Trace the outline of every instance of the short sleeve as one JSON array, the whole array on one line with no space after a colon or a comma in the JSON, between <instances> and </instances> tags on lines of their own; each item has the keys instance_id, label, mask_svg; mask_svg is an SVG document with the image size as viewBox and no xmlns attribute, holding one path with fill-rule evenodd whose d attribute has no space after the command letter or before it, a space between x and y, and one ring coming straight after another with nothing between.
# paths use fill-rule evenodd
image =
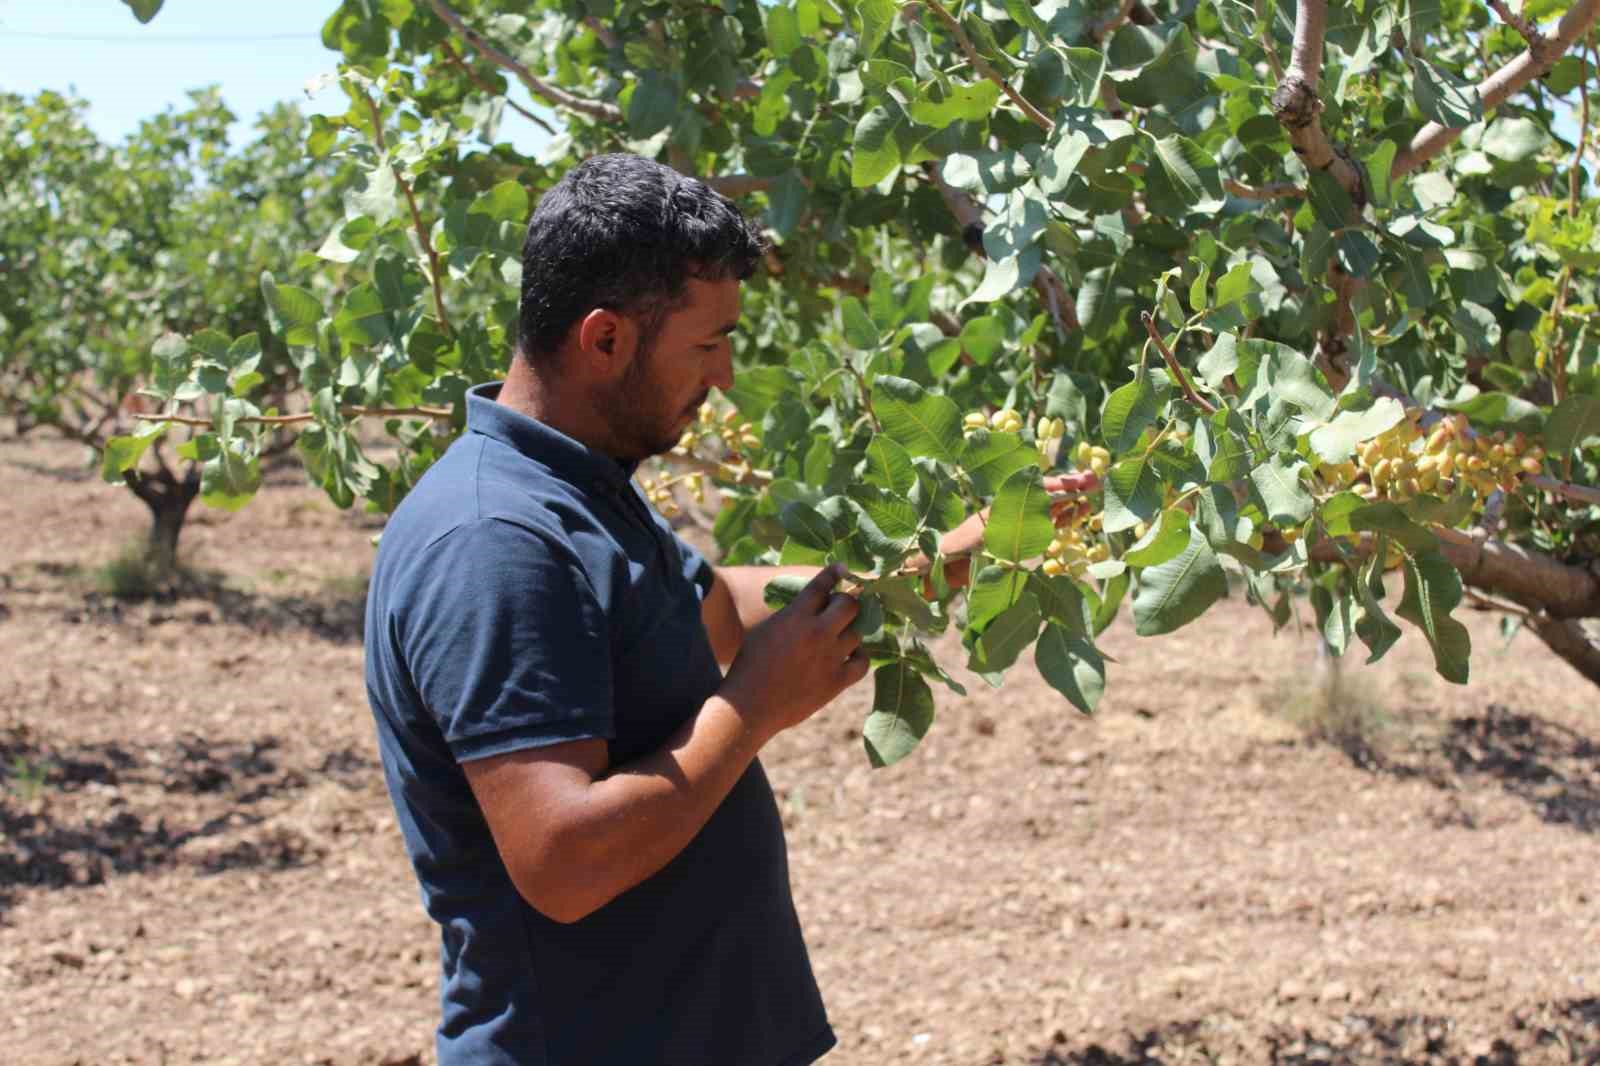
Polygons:
<instances>
[{"instance_id":1,"label":"short sleeve","mask_svg":"<svg viewBox=\"0 0 1600 1066\"><path fill-rule=\"evenodd\" d=\"M457 760L466 761L521 749L614 736L609 638L604 613L576 554L559 540L514 523L490 518L464 524L431 545L419 566L398 636L415 686Z\"/></svg>"}]
</instances>

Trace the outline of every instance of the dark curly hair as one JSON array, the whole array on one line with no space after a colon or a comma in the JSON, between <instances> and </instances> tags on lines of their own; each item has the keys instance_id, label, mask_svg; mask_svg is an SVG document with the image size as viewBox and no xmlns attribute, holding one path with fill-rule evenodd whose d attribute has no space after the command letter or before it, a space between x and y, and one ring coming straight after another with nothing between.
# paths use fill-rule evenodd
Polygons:
<instances>
[{"instance_id":1,"label":"dark curly hair","mask_svg":"<svg viewBox=\"0 0 1600 1066\"><path fill-rule=\"evenodd\" d=\"M765 240L730 200L698 181L661 164L632 155L610 154L593 157L577 165L543 195L529 222L524 242L517 350L532 364L547 362L560 347L572 325L596 307L638 316L646 346L669 311L682 300L688 280L748 279L765 250Z\"/></svg>"}]
</instances>

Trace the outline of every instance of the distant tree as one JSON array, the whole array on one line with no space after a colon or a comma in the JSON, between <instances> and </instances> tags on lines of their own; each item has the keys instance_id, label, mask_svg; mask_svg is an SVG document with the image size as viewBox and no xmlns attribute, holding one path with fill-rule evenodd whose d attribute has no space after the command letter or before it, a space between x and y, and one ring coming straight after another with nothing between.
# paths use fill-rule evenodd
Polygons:
<instances>
[{"instance_id":1,"label":"distant tree","mask_svg":"<svg viewBox=\"0 0 1600 1066\"><path fill-rule=\"evenodd\" d=\"M310 278L311 253L342 208L337 166L305 155L306 120L292 107L280 106L258 120L253 141L230 150L227 129L234 119L214 90L191 93L192 107L149 119L121 145L103 144L84 123L85 103L46 91L31 99L0 93L0 270L0 407L15 418L20 430L46 426L99 452L107 478L124 481L153 514L148 549L160 568L171 571L185 515L197 495L224 508L242 504L258 478L260 449L245 456L190 440L168 448L166 433L148 433L139 416L156 405L139 391L147 387L213 406L226 418L226 396L255 395L281 404L299 382L286 345L267 325L258 277L267 266ZM189 363L174 363L159 338L178 331L202 344L217 340L222 382L185 384ZM260 447L279 450L293 442L280 437Z\"/></svg>"}]
</instances>

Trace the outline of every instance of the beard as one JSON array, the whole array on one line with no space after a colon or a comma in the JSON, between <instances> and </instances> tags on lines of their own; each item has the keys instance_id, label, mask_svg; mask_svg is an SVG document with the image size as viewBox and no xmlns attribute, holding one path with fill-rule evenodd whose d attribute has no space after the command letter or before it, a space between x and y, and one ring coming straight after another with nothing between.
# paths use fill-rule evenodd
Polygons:
<instances>
[{"instance_id":1,"label":"beard","mask_svg":"<svg viewBox=\"0 0 1600 1066\"><path fill-rule=\"evenodd\" d=\"M616 451L615 458L633 463L668 452L677 445L686 424L693 418L710 393L704 391L691 403L679 410L667 410L672 389L665 388L658 373L655 344L656 338L653 334L641 342L639 351L603 404Z\"/></svg>"}]
</instances>

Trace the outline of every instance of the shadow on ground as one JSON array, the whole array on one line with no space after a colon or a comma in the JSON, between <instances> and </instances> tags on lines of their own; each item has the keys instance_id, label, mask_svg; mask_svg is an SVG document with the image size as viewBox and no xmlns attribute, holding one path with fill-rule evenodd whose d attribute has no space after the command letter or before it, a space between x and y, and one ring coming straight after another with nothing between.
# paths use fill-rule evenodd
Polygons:
<instances>
[{"instance_id":1,"label":"shadow on ground","mask_svg":"<svg viewBox=\"0 0 1600 1066\"><path fill-rule=\"evenodd\" d=\"M1524 1009L1506 1017L1503 1032L1487 1040L1463 1041L1454 1020L1444 1016L1408 1015L1387 1018L1349 1013L1334 1026L1337 1037L1284 1030L1268 1037L1264 1046L1242 1047L1230 1035L1200 1021L1181 1021L1124 1038L1109 1048L1096 1043L1080 1049L1050 1049L1034 1060L1033 1066L1158 1066L1162 1064L1256 1061L1282 1066L1386 1066L1403 1063L1428 1063L1443 1066L1527 1066L1556 1062L1600 1063L1600 999L1586 997Z\"/></svg>"},{"instance_id":2,"label":"shadow on ground","mask_svg":"<svg viewBox=\"0 0 1600 1066\"><path fill-rule=\"evenodd\" d=\"M212 743L192 734L164 744L95 743L45 752L32 742L23 728L0 734L0 916L12 905L21 886L60 888L100 884L115 876L186 864L205 874L243 868L280 869L302 865L319 857L302 837L265 824L262 801L304 789L314 780L332 780L353 789L365 787L377 767L371 757L347 747L326 755L318 767L302 770L279 764L280 740L269 735L246 742ZM227 836L215 849L189 848L194 841ZM136 804L153 800L154 806L142 809Z\"/></svg>"},{"instance_id":3,"label":"shadow on ground","mask_svg":"<svg viewBox=\"0 0 1600 1066\"><path fill-rule=\"evenodd\" d=\"M1357 765L1372 772L1405 778L1422 778L1442 790L1457 791L1463 779L1490 781L1527 803L1544 822L1591 834L1600 833L1600 747L1587 737L1561 725L1493 703L1480 715L1449 720L1443 734L1426 745L1419 758L1383 755L1366 748L1345 751ZM1477 829L1471 814L1462 810L1452 816L1454 823Z\"/></svg>"}]
</instances>

